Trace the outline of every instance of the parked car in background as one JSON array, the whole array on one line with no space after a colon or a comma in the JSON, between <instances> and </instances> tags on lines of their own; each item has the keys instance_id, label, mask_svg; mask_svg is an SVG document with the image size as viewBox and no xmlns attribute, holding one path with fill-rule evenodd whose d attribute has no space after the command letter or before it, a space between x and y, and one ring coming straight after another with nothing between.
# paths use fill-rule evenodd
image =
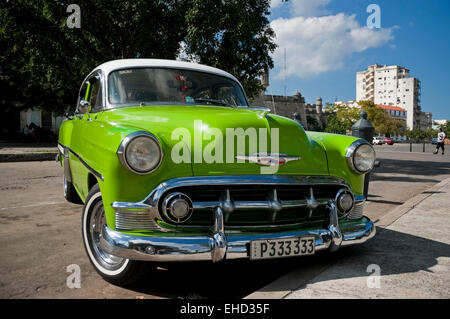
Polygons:
<instances>
[{"instance_id":1,"label":"parked car in background","mask_svg":"<svg viewBox=\"0 0 450 319\"><path fill-rule=\"evenodd\" d=\"M431 143L432 144L437 144L437 138L432 138Z\"/></svg>"},{"instance_id":2,"label":"parked car in background","mask_svg":"<svg viewBox=\"0 0 450 319\"><path fill-rule=\"evenodd\" d=\"M363 215L365 174L371 171L375 162L375 151L368 141L354 137L307 131L296 121L270 113L269 109L249 106L242 86L235 77L224 71L203 65L178 61L145 59L123 59L104 63L93 70L81 84L75 114L63 122L59 131L58 158L64 170L64 195L69 202L83 202L82 236L87 255L97 272L108 281L123 285L137 280L149 262L163 262L207 260L214 262L238 258L254 260L310 255L320 250L334 251L345 246L363 243L375 235L374 223ZM257 150L243 144L246 138L237 138L257 129L278 137L276 151L272 153L260 145ZM201 155L213 153L223 156L213 161L203 161ZM228 135L231 139L231 149L221 138ZM227 134L236 128L237 134Z\"/></svg>"},{"instance_id":3,"label":"parked car in background","mask_svg":"<svg viewBox=\"0 0 450 319\"><path fill-rule=\"evenodd\" d=\"M389 145L393 145L394 144L394 140L388 137L385 137L385 143Z\"/></svg>"},{"instance_id":4,"label":"parked car in background","mask_svg":"<svg viewBox=\"0 0 450 319\"><path fill-rule=\"evenodd\" d=\"M384 138L380 137L373 137L372 144L375 145L381 145L386 143Z\"/></svg>"}]
</instances>

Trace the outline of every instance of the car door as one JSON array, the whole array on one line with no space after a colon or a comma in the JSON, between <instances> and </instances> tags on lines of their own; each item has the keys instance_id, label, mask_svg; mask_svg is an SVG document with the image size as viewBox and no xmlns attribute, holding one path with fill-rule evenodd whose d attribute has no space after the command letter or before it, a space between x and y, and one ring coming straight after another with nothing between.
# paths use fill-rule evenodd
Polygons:
<instances>
[{"instance_id":1,"label":"car door","mask_svg":"<svg viewBox=\"0 0 450 319\"><path fill-rule=\"evenodd\" d=\"M76 115L74 116L71 143L72 154L71 159L71 167L73 184L79 186L79 190L85 197L88 191L87 187L87 174L92 168L96 151L94 143L95 139L95 126L97 126L97 116L104 110L103 87L102 75L100 71L95 71L83 83L79 92Z\"/></svg>"}]
</instances>

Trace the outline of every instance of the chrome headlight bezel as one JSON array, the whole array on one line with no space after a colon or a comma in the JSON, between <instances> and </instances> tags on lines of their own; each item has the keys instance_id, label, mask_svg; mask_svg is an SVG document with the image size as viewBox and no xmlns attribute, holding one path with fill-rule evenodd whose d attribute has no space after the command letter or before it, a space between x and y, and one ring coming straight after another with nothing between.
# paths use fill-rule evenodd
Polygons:
<instances>
[{"instance_id":1,"label":"chrome headlight bezel","mask_svg":"<svg viewBox=\"0 0 450 319\"><path fill-rule=\"evenodd\" d=\"M154 135L148 132L144 131L139 131L130 134L124 138L118 148L117 153L119 159L123 166L134 173L141 175L146 175L151 173L155 171L159 167L161 163L163 158L163 154L160 142ZM157 147L159 151L159 159L157 163L153 167L148 170L142 171L135 168L130 165L127 159L127 148L133 140L139 137L143 137L151 139Z\"/></svg>"},{"instance_id":2,"label":"chrome headlight bezel","mask_svg":"<svg viewBox=\"0 0 450 319\"><path fill-rule=\"evenodd\" d=\"M348 147L346 155L347 163L351 170L358 174L364 174L369 172L373 169L375 162L376 158L376 154L374 149L372 145L368 142L364 140L360 139L354 142ZM358 169L354 162L354 158L357 151L362 145L366 145L370 147L374 153L374 159L370 168L370 169L363 171Z\"/></svg>"}]
</instances>

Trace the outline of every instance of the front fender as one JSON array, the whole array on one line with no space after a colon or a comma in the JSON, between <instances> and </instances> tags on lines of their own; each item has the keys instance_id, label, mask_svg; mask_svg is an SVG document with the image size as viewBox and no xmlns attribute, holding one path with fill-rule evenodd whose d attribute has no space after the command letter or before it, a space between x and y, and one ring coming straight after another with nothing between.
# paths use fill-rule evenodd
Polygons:
<instances>
[{"instance_id":1,"label":"front fender","mask_svg":"<svg viewBox=\"0 0 450 319\"><path fill-rule=\"evenodd\" d=\"M356 174L349 166L346 159L346 154L349 147L353 142L359 139L355 137L336 134L317 132L307 132L308 136L321 145L325 150L327 158L330 175L342 178L348 182L355 195L363 195L364 191L364 174Z\"/></svg>"}]
</instances>

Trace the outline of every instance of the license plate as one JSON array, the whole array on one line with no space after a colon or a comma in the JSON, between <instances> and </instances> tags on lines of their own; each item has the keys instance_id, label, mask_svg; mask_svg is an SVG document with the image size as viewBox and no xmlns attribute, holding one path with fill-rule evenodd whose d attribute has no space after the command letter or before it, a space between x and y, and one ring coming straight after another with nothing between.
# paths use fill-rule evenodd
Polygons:
<instances>
[{"instance_id":1,"label":"license plate","mask_svg":"<svg viewBox=\"0 0 450 319\"><path fill-rule=\"evenodd\" d=\"M292 256L296 256L311 255L315 253L315 237L291 237L293 238L273 239L255 240L250 242L250 259L263 259L287 257Z\"/></svg>"}]
</instances>

